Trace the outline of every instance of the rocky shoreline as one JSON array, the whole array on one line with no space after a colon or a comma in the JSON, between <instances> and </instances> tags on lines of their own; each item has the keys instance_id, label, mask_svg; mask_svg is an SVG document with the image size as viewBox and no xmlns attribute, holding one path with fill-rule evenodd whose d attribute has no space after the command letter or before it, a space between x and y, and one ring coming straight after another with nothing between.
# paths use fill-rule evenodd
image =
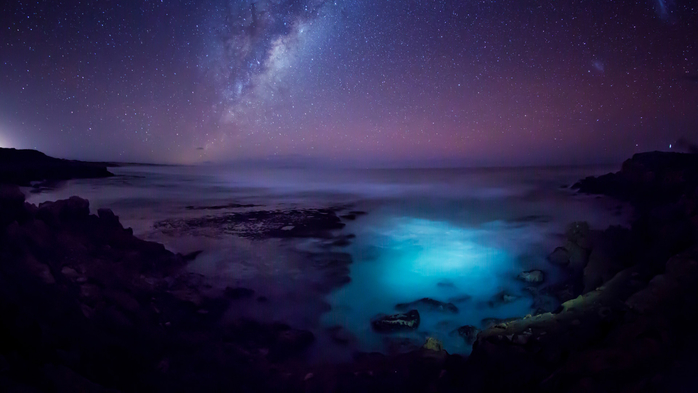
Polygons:
<instances>
[{"instance_id":1,"label":"rocky shoreline","mask_svg":"<svg viewBox=\"0 0 698 393\"><path fill-rule=\"evenodd\" d=\"M107 170L107 164L53 158L35 150L21 150L6 148L0 148L0 184L13 184L23 186L30 186L32 182L36 182L50 184L70 179L93 178L101 178L115 176Z\"/></svg>"},{"instance_id":2,"label":"rocky shoreline","mask_svg":"<svg viewBox=\"0 0 698 393\"><path fill-rule=\"evenodd\" d=\"M173 254L162 245L137 239L130 229L125 229L111 210L100 209L93 215L86 200L77 197L36 206L25 202L23 193L14 185L0 185L0 386L0 390L59 391L337 391L617 391L662 389L683 348L698 344L684 330L698 319L698 207L698 155L654 152L635 155L616 174L584 179L573 186L582 193L599 194L630 202L637 213L631 228L594 229L582 222L569 224L564 243L550 253L549 262L564 270L567 278L561 285L547 285L543 270L522 271L518 279L525 283L537 310L526 318L482 321L482 326L463 326L453 331L474 347L470 357L448 354L435 339L427 339L423 348L399 355L359 354L348 364L309 365L301 355L316 339L313 333L281 323L263 323L246 319L224 320L223 315L234 301L264 301L264 297L247 288L229 288L219 293L208 286L201 276L185 272L183 267L197 255ZM286 211L263 210L157 223L163 231L205 230L209 226L223 227L230 234L255 239L313 237L329 245L327 251L307 255L313 266L323 271L322 293L347 282L351 257L334 249L350 243L351 235L335 235L345 220L356 220L363 212L334 209L304 209ZM418 327L420 309L457 313L457 305L426 298L396 305L395 315L378 316L370 323L379 333ZM519 295L502 293L491 300L491 307L511 301ZM234 204L189 209L212 210L254 207ZM352 341L340 328L331 332L336 342Z\"/></svg>"}]
</instances>

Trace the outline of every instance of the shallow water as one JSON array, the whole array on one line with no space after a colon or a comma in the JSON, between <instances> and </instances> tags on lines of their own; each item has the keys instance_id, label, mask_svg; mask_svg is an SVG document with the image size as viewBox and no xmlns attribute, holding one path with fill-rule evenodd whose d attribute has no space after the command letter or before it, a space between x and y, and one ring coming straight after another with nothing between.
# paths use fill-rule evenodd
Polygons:
<instances>
[{"instance_id":1,"label":"shallow water","mask_svg":"<svg viewBox=\"0 0 698 393\"><path fill-rule=\"evenodd\" d=\"M215 288L243 286L255 289L257 294L268 298L268 302L236 302L229 312L230 319L242 315L267 320L280 320L314 331L319 339L309 355L320 361L348 359L355 350L388 352L406 350L422 343L428 335L439 338L449 352L468 353L471 348L453 331L466 323L480 328L482 319L518 317L531 313L533 300L516 277L523 270L540 269L546 272L546 284L554 283L562 273L544 258L559 243L566 224L576 220L587 220L595 230L627 222L630 211L605 198L577 196L559 185L570 184L582 177L609 172L615 168L572 168L377 170L313 170L268 168L251 170L219 166L181 167L129 166L112 169L118 176L112 178L70 181L56 189L27 194L32 204L79 195L90 200L92 212L101 207L112 208L126 227L133 227L136 235L162 243L175 252L205 251L188 268L205 275ZM325 295L311 289L319 277L298 251L316 250L322 242L312 239L251 241L212 230L202 233L163 234L152 225L159 220L222 214L236 209L190 210L185 207L223 205L230 203L264 205L253 209L342 206L369 213L347 222L342 232L357 235L348 247L335 249L352 254L350 283ZM426 297L456 304L458 314L420 310L421 324L416 331L386 335L372 332L369 321L379 313L396 313L395 305ZM326 328L341 325L350 344L332 342ZM505 304L490 304L493 296L503 291L520 298Z\"/></svg>"}]
</instances>

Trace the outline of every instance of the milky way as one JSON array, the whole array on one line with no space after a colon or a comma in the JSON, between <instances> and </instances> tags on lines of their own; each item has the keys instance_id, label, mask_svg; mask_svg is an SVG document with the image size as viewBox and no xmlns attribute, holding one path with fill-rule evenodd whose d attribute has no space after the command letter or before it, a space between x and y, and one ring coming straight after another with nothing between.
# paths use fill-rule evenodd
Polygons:
<instances>
[{"instance_id":1,"label":"milky way","mask_svg":"<svg viewBox=\"0 0 698 393\"><path fill-rule=\"evenodd\" d=\"M689 1L649 0L645 2L419 1L332 1L310 0L183 1L158 0L113 2L15 2L3 5L0 23L0 146L33 147L54 155L77 158L179 163L270 159L361 165L499 165L616 162L637 151L667 149L682 136L691 137L698 128L698 43L698 9Z\"/></svg>"}]
</instances>

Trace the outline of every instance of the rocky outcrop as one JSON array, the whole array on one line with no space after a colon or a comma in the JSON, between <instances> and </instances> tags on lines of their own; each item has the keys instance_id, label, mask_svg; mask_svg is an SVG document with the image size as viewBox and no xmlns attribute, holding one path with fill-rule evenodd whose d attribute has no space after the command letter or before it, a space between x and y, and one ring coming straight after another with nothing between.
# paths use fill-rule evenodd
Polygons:
<instances>
[{"instance_id":1,"label":"rocky outcrop","mask_svg":"<svg viewBox=\"0 0 698 393\"><path fill-rule=\"evenodd\" d=\"M0 391L71 391L79 388L88 391L130 391L134 389L157 392L174 391L217 391L233 386L278 391L281 378L268 372L289 358L300 356L315 340L313 333L284 325L222 320L232 300L224 296L208 297L203 276L184 272L182 268L190 257L174 254L160 244L137 239L129 228L124 228L111 210L99 209L96 215L90 214L89 202L78 197L35 205L27 204L16 186L1 186L0 191L0 333ZM228 295L233 298L251 295L244 287L228 290Z\"/></svg>"},{"instance_id":2,"label":"rocky outcrop","mask_svg":"<svg viewBox=\"0 0 698 393\"><path fill-rule=\"evenodd\" d=\"M385 315L380 315L376 317L371 321L371 325L374 330L381 333L405 330L413 330L418 328L420 323L420 316L418 310L411 310L403 314Z\"/></svg>"},{"instance_id":3,"label":"rocky outcrop","mask_svg":"<svg viewBox=\"0 0 698 393\"><path fill-rule=\"evenodd\" d=\"M683 195L692 193L698 185L698 154L660 152L659 151L635 154L632 158L624 162L620 171L597 177L588 177L573 185L572 188L584 193L595 194L603 194L640 205L650 205L654 206L665 203L675 202Z\"/></svg>"},{"instance_id":4,"label":"rocky outcrop","mask_svg":"<svg viewBox=\"0 0 698 393\"><path fill-rule=\"evenodd\" d=\"M684 348L696 348L698 342L693 335L682 334L683 328L698 323L698 312L693 305L698 301L698 250L697 246L698 214L698 160L694 154L647 153L634 156L624 164L620 172L596 178L588 178L574 186L583 192L601 193L631 202L636 214L631 228L611 227L603 231L593 230L583 223L574 223L567 229L564 245L554 251L549 261L562 266L569 279L554 286L530 288L536 299L553 294L564 303L555 311L492 324L479 334L465 368L465 376L473 390L494 391L534 390L539 391L662 391L672 364L671 360L684 355Z\"/></svg>"},{"instance_id":5,"label":"rocky outcrop","mask_svg":"<svg viewBox=\"0 0 698 393\"><path fill-rule=\"evenodd\" d=\"M424 298L406 303L400 303L395 306L396 309L402 311L413 309L420 310L436 311L454 313L458 313L458 308L452 303L447 303L436 300L429 298Z\"/></svg>"},{"instance_id":6,"label":"rocky outcrop","mask_svg":"<svg viewBox=\"0 0 698 393\"><path fill-rule=\"evenodd\" d=\"M457 334L462 337L467 344L471 345L475 342L480 331L480 329L470 325L466 325L459 327L456 331Z\"/></svg>"},{"instance_id":7,"label":"rocky outcrop","mask_svg":"<svg viewBox=\"0 0 698 393\"><path fill-rule=\"evenodd\" d=\"M107 169L106 164L76 161L52 158L36 150L20 150L4 148L0 148L0 183L29 186L32 181L57 181L81 178L100 178L114 176Z\"/></svg>"},{"instance_id":8,"label":"rocky outcrop","mask_svg":"<svg viewBox=\"0 0 698 393\"><path fill-rule=\"evenodd\" d=\"M184 233L200 235L207 235L210 231L221 232L237 236L256 239L277 238L332 238L332 231L342 229L345 225L337 215L334 209L293 209L291 210L256 210L230 213L221 215L184 219L172 219L160 221L154 224L155 228L166 234L180 234Z\"/></svg>"}]
</instances>

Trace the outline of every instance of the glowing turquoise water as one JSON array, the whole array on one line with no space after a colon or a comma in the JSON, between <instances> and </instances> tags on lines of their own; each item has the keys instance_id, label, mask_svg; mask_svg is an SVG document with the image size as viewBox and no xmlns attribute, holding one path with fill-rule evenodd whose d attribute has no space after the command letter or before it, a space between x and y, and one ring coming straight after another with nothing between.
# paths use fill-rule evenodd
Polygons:
<instances>
[{"instance_id":1,"label":"glowing turquoise water","mask_svg":"<svg viewBox=\"0 0 698 393\"><path fill-rule=\"evenodd\" d=\"M352 282L327 297L333 308L323 319L325 326L340 325L356 336L360 348L367 351L389 351L396 340L406 339L419 346L427 336L437 337L451 353L464 353L470 350L462 338L452 332L460 326L468 324L480 327L481 319L522 316L531 312L531 299L524 297L510 303L493 307L488 304L494 295L503 290L520 296L523 284L514 280L520 269L513 255L506 251L489 245L492 236L500 236L507 231L457 227L447 222L405 217L394 217L384 220L380 225L364 227L351 251L355 259L351 269ZM394 314L397 303L414 301L425 297L446 302L451 301L460 309L457 314L420 310L421 324L416 331L386 335L374 333L370 327L370 319L379 313Z\"/></svg>"}]
</instances>

